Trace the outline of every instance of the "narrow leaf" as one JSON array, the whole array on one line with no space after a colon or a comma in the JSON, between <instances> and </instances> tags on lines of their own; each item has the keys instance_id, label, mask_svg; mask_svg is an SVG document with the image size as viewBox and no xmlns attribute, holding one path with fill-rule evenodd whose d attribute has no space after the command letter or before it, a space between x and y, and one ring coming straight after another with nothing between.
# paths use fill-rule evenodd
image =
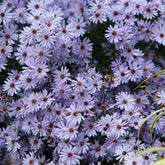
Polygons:
<instances>
[{"instance_id":1,"label":"narrow leaf","mask_svg":"<svg viewBox=\"0 0 165 165\"><path fill-rule=\"evenodd\" d=\"M165 114L165 112L163 112L158 115L157 116L154 120L151 126L150 131L150 135L152 141L152 135L154 126L160 117Z\"/></svg>"},{"instance_id":2,"label":"narrow leaf","mask_svg":"<svg viewBox=\"0 0 165 165\"><path fill-rule=\"evenodd\" d=\"M158 151L163 150L165 150L165 147L152 147L154 148L150 148L146 150L145 150L133 155L134 156L130 156L132 157L130 158L140 156L150 152Z\"/></svg>"},{"instance_id":3,"label":"narrow leaf","mask_svg":"<svg viewBox=\"0 0 165 165\"><path fill-rule=\"evenodd\" d=\"M159 112L165 110L165 107L162 108L158 110L153 112L145 118L140 126L139 130L138 131L138 135L137 136L139 142L139 137L141 128L143 125L150 117Z\"/></svg>"},{"instance_id":4,"label":"narrow leaf","mask_svg":"<svg viewBox=\"0 0 165 165\"><path fill-rule=\"evenodd\" d=\"M165 158L160 160L159 160L153 164L151 165L165 165Z\"/></svg>"},{"instance_id":5,"label":"narrow leaf","mask_svg":"<svg viewBox=\"0 0 165 165\"><path fill-rule=\"evenodd\" d=\"M156 73L146 79L139 84L134 90L135 90L145 83L146 81L152 77L165 73L165 70L163 70L161 71Z\"/></svg>"}]
</instances>

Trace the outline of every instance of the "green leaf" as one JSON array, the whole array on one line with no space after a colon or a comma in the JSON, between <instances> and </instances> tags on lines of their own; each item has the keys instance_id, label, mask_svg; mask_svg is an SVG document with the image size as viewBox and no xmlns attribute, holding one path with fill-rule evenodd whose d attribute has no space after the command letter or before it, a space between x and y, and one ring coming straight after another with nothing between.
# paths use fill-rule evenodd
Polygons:
<instances>
[{"instance_id":1,"label":"green leaf","mask_svg":"<svg viewBox=\"0 0 165 165\"><path fill-rule=\"evenodd\" d=\"M133 155L134 156L130 156L132 157L130 158L140 156L147 153L156 151L165 150L165 147L154 147L150 148L146 150L145 150Z\"/></svg>"},{"instance_id":2,"label":"green leaf","mask_svg":"<svg viewBox=\"0 0 165 165\"><path fill-rule=\"evenodd\" d=\"M165 165L165 158L160 160L159 160L153 164L151 165Z\"/></svg>"},{"instance_id":3,"label":"green leaf","mask_svg":"<svg viewBox=\"0 0 165 165\"><path fill-rule=\"evenodd\" d=\"M139 142L139 137L141 128L146 121L152 116L157 113L162 111L165 110L165 107L162 108L153 112L145 118L140 126L140 129L139 127L137 138Z\"/></svg>"},{"instance_id":4,"label":"green leaf","mask_svg":"<svg viewBox=\"0 0 165 165\"><path fill-rule=\"evenodd\" d=\"M134 90L135 90L141 86L149 79L152 77L165 73L165 70L163 70L161 71L156 73L146 79L137 86Z\"/></svg>"},{"instance_id":5,"label":"green leaf","mask_svg":"<svg viewBox=\"0 0 165 165\"><path fill-rule=\"evenodd\" d=\"M158 115L157 116L154 120L151 126L150 131L150 135L152 141L152 135L154 126L160 117L165 114L165 112L163 112Z\"/></svg>"}]
</instances>

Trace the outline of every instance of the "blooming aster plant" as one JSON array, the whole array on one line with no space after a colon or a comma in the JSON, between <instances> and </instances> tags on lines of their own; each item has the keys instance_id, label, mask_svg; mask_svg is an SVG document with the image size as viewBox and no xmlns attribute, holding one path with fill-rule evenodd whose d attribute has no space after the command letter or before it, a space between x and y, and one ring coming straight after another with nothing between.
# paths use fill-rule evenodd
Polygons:
<instances>
[{"instance_id":1,"label":"blooming aster plant","mask_svg":"<svg viewBox=\"0 0 165 165\"><path fill-rule=\"evenodd\" d=\"M165 139L164 133L165 125L164 116L157 121L153 128L153 137L150 139L150 128L156 115L151 118L140 128L144 118L157 110L165 107L165 74L151 77L141 88L134 90L139 83L165 67L164 57L165 49L165 0L159 0L89 0L48 0L21 0L3 0L0 4L0 160L1 164L26 165L57 165L98 164L149 165L165 155L164 151L149 153L136 158L131 156L142 150L148 149L154 146L159 147L164 147ZM140 140L136 132L141 128Z\"/></svg>"}]
</instances>

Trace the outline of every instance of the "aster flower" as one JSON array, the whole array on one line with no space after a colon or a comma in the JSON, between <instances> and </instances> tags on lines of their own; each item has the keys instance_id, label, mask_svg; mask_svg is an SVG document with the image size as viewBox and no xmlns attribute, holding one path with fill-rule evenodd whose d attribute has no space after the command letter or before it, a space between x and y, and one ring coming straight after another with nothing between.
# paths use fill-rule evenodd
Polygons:
<instances>
[{"instance_id":1,"label":"aster flower","mask_svg":"<svg viewBox=\"0 0 165 165\"><path fill-rule=\"evenodd\" d=\"M4 59L2 58L7 57L11 58L9 57L11 57L11 53L13 50L13 49L10 45L6 45L5 43L0 42L0 58Z\"/></svg>"},{"instance_id":2,"label":"aster flower","mask_svg":"<svg viewBox=\"0 0 165 165\"><path fill-rule=\"evenodd\" d=\"M113 119L113 117L107 114L104 118L103 115L100 120L99 120L97 125L98 131L100 131L102 135L106 135L108 137L112 136L115 132L113 131L115 131L114 128L116 123L115 122Z\"/></svg>"},{"instance_id":3,"label":"aster flower","mask_svg":"<svg viewBox=\"0 0 165 165\"><path fill-rule=\"evenodd\" d=\"M10 77L10 79L8 78L5 82L4 86L3 87L4 91L7 91L7 94L11 96L13 96L13 95L18 93L20 91L20 87L18 83L13 81Z\"/></svg>"},{"instance_id":4,"label":"aster flower","mask_svg":"<svg viewBox=\"0 0 165 165\"><path fill-rule=\"evenodd\" d=\"M35 136L31 137L30 136L29 141L31 146L31 150L32 149L35 151L37 151L41 146L43 144L41 139L39 137Z\"/></svg>"},{"instance_id":5,"label":"aster flower","mask_svg":"<svg viewBox=\"0 0 165 165\"><path fill-rule=\"evenodd\" d=\"M43 4L45 4L44 1L40 0L42 1L38 0L33 0L35 1L31 1L27 4L28 10L30 10L33 14L33 12L37 11L41 13L45 11L44 8L45 5Z\"/></svg>"},{"instance_id":6,"label":"aster flower","mask_svg":"<svg viewBox=\"0 0 165 165\"><path fill-rule=\"evenodd\" d=\"M78 80L72 80L72 86L75 91L80 92L86 89L87 85L87 81L84 77L79 74L76 79Z\"/></svg>"},{"instance_id":7,"label":"aster flower","mask_svg":"<svg viewBox=\"0 0 165 165\"><path fill-rule=\"evenodd\" d=\"M86 25L85 22L84 22L82 17L76 17L75 19L71 19L68 26L70 26L70 27L74 32L74 36L77 37L81 36L85 33L85 29Z\"/></svg>"},{"instance_id":8,"label":"aster flower","mask_svg":"<svg viewBox=\"0 0 165 165\"><path fill-rule=\"evenodd\" d=\"M124 165L142 165L143 163L143 161L142 156L137 156L139 157L136 157L128 159L125 160Z\"/></svg>"},{"instance_id":9,"label":"aster flower","mask_svg":"<svg viewBox=\"0 0 165 165\"><path fill-rule=\"evenodd\" d=\"M110 10L108 12L108 18L114 22L117 22L123 19L123 17L121 9L120 10L119 5L115 4L110 6Z\"/></svg>"},{"instance_id":10,"label":"aster flower","mask_svg":"<svg viewBox=\"0 0 165 165\"><path fill-rule=\"evenodd\" d=\"M155 40L160 44L161 44L165 45L165 26L161 27L163 26L158 27L157 25L156 27L154 27L152 32L153 34L152 35L154 40Z\"/></svg>"},{"instance_id":11,"label":"aster flower","mask_svg":"<svg viewBox=\"0 0 165 165\"><path fill-rule=\"evenodd\" d=\"M54 92L56 98L59 99L66 99L70 97L71 91L70 85L62 84L61 83L57 84L53 89L53 93Z\"/></svg>"},{"instance_id":12,"label":"aster flower","mask_svg":"<svg viewBox=\"0 0 165 165\"><path fill-rule=\"evenodd\" d=\"M16 9L14 15L13 15L16 22L19 23L25 24L26 22L27 11L26 8L23 7L21 8Z\"/></svg>"},{"instance_id":13,"label":"aster flower","mask_svg":"<svg viewBox=\"0 0 165 165\"><path fill-rule=\"evenodd\" d=\"M16 149L20 149L21 145L17 142L19 138L20 137L16 137L12 136L14 137L10 136L6 138L6 143L5 143L7 146L7 150L10 151L14 152L18 150Z\"/></svg>"},{"instance_id":14,"label":"aster flower","mask_svg":"<svg viewBox=\"0 0 165 165\"><path fill-rule=\"evenodd\" d=\"M6 7L4 6L0 6L0 23L7 25L11 20L12 18L12 13L10 12L11 10L10 9L6 9Z\"/></svg>"},{"instance_id":15,"label":"aster flower","mask_svg":"<svg viewBox=\"0 0 165 165\"><path fill-rule=\"evenodd\" d=\"M31 133L32 130L34 126L34 119L32 115L29 115L23 120L22 125L22 130L26 132L24 133L29 133L27 134Z\"/></svg>"},{"instance_id":16,"label":"aster flower","mask_svg":"<svg viewBox=\"0 0 165 165\"><path fill-rule=\"evenodd\" d=\"M70 74L69 71L66 67L62 67L61 70L56 70L54 71L55 77L54 75L55 79L54 81L58 83L63 83L67 81L68 80L70 80L69 76L70 78Z\"/></svg>"},{"instance_id":17,"label":"aster flower","mask_svg":"<svg viewBox=\"0 0 165 165\"><path fill-rule=\"evenodd\" d=\"M137 0L133 0L132 6L134 10L132 10L132 13L138 15L138 14L142 14L144 10L145 5L146 7L147 2L142 0L138 0L137 2Z\"/></svg>"},{"instance_id":18,"label":"aster flower","mask_svg":"<svg viewBox=\"0 0 165 165\"><path fill-rule=\"evenodd\" d=\"M143 17L148 19L152 19L154 17L158 15L156 14L158 14L154 5L152 2L148 2L145 6L144 8Z\"/></svg>"},{"instance_id":19,"label":"aster flower","mask_svg":"<svg viewBox=\"0 0 165 165\"><path fill-rule=\"evenodd\" d=\"M34 126L32 129L32 133L33 131L34 135L38 135L37 134L40 136L46 136L48 132L47 133L47 129L48 121L47 120L39 121L36 119L33 126Z\"/></svg>"},{"instance_id":20,"label":"aster flower","mask_svg":"<svg viewBox=\"0 0 165 165\"><path fill-rule=\"evenodd\" d=\"M121 83L127 83L129 81L128 76L129 76L129 72L128 67L123 64L124 65L119 66L115 71L114 69L114 76L118 82L119 81Z\"/></svg>"},{"instance_id":21,"label":"aster flower","mask_svg":"<svg viewBox=\"0 0 165 165\"><path fill-rule=\"evenodd\" d=\"M79 55L79 57L86 57L87 56L88 58L88 55L91 55L92 49L92 43L90 43L90 40L86 38L85 38L81 41L80 39L76 40L73 41L73 50L72 48L73 52L74 53Z\"/></svg>"},{"instance_id":22,"label":"aster flower","mask_svg":"<svg viewBox=\"0 0 165 165\"><path fill-rule=\"evenodd\" d=\"M123 119L118 119L116 123L115 121L114 133L115 132L116 137L124 136L126 133L126 129L129 127L126 126L127 122L122 120Z\"/></svg>"},{"instance_id":23,"label":"aster flower","mask_svg":"<svg viewBox=\"0 0 165 165\"><path fill-rule=\"evenodd\" d=\"M32 75L26 74L21 74L20 77L19 85L24 89L27 90L35 87L36 85L36 80Z\"/></svg>"},{"instance_id":24,"label":"aster flower","mask_svg":"<svg viewBox=\"0 0 165 165\"><path fill-rule=\"evenodd\" d=\"M140 66L135 63L129 65L130 69L130 73L129 78L130 80L135 82L139 79L141 79L143 74L143 70L142 70L141 66Z\"/></svg>"},{"instance_id":25,"label":"aster flower","mask_svg":"<svg viewBox=\"0 0 165 165\"><path fill-rule=\"evenodd\" d=\"M60 162L65 164L72 165L80 164L80 161L78 161L82 158L76 154L75 149L71 147L66 147L68 148L64 148L60 153L60 161L59 159Z\"/></svg>"},{"instance_id":26,"label":"aster flower","mask_svg":"<svg viewBox=\"0 0 165 165\"><path fill-rule=\"evenodd\" d=\"M85 134L81 133L77 135L79 136L76 138L76 146L75 144L74 148L77 154L78 152L79 156L81 153L84 154L89 150L89 145L91 144L87 141L90 139L84 137L84 135Z\"/></svg>"},{"instance_id":27,"label":"aster flower","mask_svg":"<svg viewBox=\"0 0 165 165\"><path fill-rule=\"evenodd\" d=\"M36 38L37 40L40 44L41 45L44 47L49 48L54 44L55 38L54 32L49 30L50 29L40 29Z\"/></svg>"},{"instance_id":28,"label":"aster flower","mask_svg":"<svg viewBox=\"0 0 165 165\"><path fill-rule=\"evenodd\" d=\"M93 136L97 135L96 134L97 127L96 125L93 121L92 122L90 118L86 118L82 125L83 127L83 131L86 133L84 134L90 137Z\"/></svg>"},{"instance_id":29,"label":"aster flower","mask_svg":"<svg viewBox=\"0 0 165 165\"><path fill-rule=\"evenodd\" d=\"M34 153L35 152L30 152L30 153L25 155L27 156L23 158L23 165L38 165L38 161L35 156Z\"/></svg>"},{"instance_id":30,"label":"aster flower","mask_svg":"<svg viewBox=\"0 0 165 165\"><path fill-rule=\"evenodd\" d=\"M28 46L20 45L20 47L16 50L18 51L13 54L16 56L16 60L18 60L20 64L25 64L25 62L29 57L30 59L31 54L30 53L30 47Z\"/></svg>"},{"instance_id":31,"label":"aster flower","mask_svg":"<svg viewBox=\"0 0 165 165\"><path fill-rule=\"evenodd\" d=\"M17 32L16 29L17 27L13 25L9 26L11 27L4 27L4 33L0 33L1 36L2 34L2 38L0 38L0 42L7 42L10 44L8 45L14 44L14 41L18 39L18 35L15 33Z\"/></svg>"},{"instance_id":32,"label":"aster flower","mask_svg":"<svg viewBox=\"0 0 165 165\"><path fill-rule=\"evenodd\" d=\"M94 23L99 23L97 22L104 23L102 22L107 21L106 15L104 11L98 10L100 11L93 12L92 10L91 16L89 18L90 21Z\"/></svg>"},{"instance_id":33,"label":"aster flower","mask_svg":"<svg viewBox=\"0 0 165 165\"><path fill-rule=\"evenodd\" d=\"M132 155L133 155L133 152L131 151L132 147L130 144L125 143L124 145L117 146L115 150L115 155L118 157L116 159L120 161L123 161L121 160L126 159Z\"/></svg>"},{"instance_id":34,"label":"aster flower","mask_svg":"<svg viewBox=\"0 0 165 165\"><path fill-rule=\"evenodd\" d=\"M91 154L98 158L99 156L102 157L106 154L104 146L100 145L98 141L96 140L95 139L95 144L92 144L91 147L90 154Z\"/></svg>"},{"instance_id":35,"label":"aster flower","mask_svg":"<svg viewBox=\"0 0 165 165\"><path fill-rule=\"evenodd\" d=\"M135 105L135 101L134 97L130 94L126 92L120 92L116 97L116 101L117 101L116 105L120 108L123 109L124 107L124 109L129 111L129 110L133 109Z\"/></svg>"},{"instance_id":36,"label":"aster flower","mask_svg":"<svg viewBox=\"0 0 165 165\"><path fill-rule=\"evenodd\" d=\"M110 25L106 31L107 33L106 32L105 36L108 40L108 41L112 43L116 43L120 41L119 40L123 39L121 38L122 34L122 30L116 25L113 27Z\"/></svg>"},{"instance_id":37,"label":"aster flower","mask_svg":"<svg viewBox=\"0 0 165 165\"><path fill-rule=\"evenodd\" d=\"M80 124L82 120L86 120L85 119L82 115L81 113L82 109L80 105L75 103L72 103L69 108L66 109L66 113L67 111L66 116L65 118L68 123L72 125Z\"/></svg>"},{"instance_id":38,"label":"aster flower","mask_svg":"<svg viewBox=\"0 0 165 165\"><path fill-rule=\"evenodd\" d=\"M72 140L77 137L78 131L77 132L78 126L74 125L72 125L69 123L63 124L65 123L60 122L62 123L58 123L57 128L55 128L51 131L53 131L53 135L54 134L60 139L65 140L69 139L67 140Z\"/></svg>"},{"instance_id":39,"label":"aster flower","mask_svg":"<svg viewBox=\"0 0 165 165\"><path fill-rule=\"evenodd\" d=\"M60 30L56 33L57 39L58 37L63 39L66 40L64 39L68 40L72 39L74 35L72 28L68 25L65 25L64 21L63 24L60 28Z\"/></svg>"}]
</instances>

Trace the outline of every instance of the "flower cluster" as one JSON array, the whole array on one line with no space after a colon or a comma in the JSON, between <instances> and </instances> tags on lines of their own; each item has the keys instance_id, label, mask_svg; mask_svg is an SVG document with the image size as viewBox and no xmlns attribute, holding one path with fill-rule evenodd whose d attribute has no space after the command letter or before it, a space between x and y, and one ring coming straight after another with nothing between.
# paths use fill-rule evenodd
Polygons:
<instances>
[{"instance_id":1,"label":"flower cluster","mask_svg":"<svg viewBox=\"0 0 165 165\"><path fill-rule=\"evenodd\" d=\"M151 153L136 157L130 158L134 154L154 146L165 147L165 116L161 117L154 126L153 139L150 138L150 128L155 117L154 115L142 126L139 141L137 133L144 118L156 110L165 107L165 75L151 77L143 87L134 90L139 83L150 76L162 70L165 66L164 52L165 40L165 0L159 0L110 0L48 0L3 0L0 4L0 123L0 160L1 164L26 165L54 165L99 164L147 165L156 161L160 157L165 157L165 152Z\"/></svg>"}]
</instances>

